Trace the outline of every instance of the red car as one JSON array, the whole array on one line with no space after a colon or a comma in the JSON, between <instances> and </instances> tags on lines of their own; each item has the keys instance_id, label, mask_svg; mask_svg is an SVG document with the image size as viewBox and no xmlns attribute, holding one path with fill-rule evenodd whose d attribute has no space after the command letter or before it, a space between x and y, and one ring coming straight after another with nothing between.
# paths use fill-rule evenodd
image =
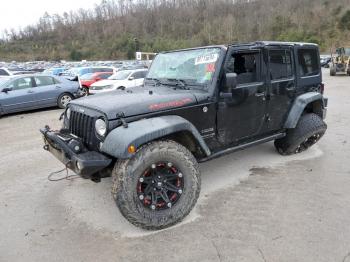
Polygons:
<instances>
[{"instance_id":1,"label":"red car","mask_svg":"<svg viewBox=\"0 0 350 262\"><path fill-rule=\"evenodd\" d=\"M81 85L86 95L87 93L88 95L88 88L94 83L101 80L106 79L112 75L114 73L112 72L97 72L95 73L88 73L81 76L80 79Z\"/></svg>"}]
</instances>

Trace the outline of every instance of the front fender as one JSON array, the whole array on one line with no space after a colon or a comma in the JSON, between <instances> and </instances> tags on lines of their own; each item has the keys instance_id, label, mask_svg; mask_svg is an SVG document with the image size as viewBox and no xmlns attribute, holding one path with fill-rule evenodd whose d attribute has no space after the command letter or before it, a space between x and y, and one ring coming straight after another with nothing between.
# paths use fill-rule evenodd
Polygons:
<instances>
[{"instance_id":1,"label":"front fender","mask_svg":"<svg viewBox=\"0 0 350 262\"><path fill-rule=\"evenodd\" d=\"M315 101L321 101L323 110L326 106L325 99L324 99L322 94L315 92L310 92L299 96L296 98L289 113L284 125L284 128L295 128L299 120L299 119L307 105Z\"/></svg>"},{"instance_id":2,"label":"front fender","mask_svg":"<svg viewBox=\"0 0 350 262\"><path fill-rule=\"evenodd\" d=\"M207 156L211 154L210 150L196 128L187 120L179 116L171 115L145 119L129 123L127 128L121 126L115 129L108 134L101 148L101 151L117 158L125 159L133 156L128 151L129 145L133 145L137 148L146 143L180 131L190 131Z\"/></svg>"}]
</instances>

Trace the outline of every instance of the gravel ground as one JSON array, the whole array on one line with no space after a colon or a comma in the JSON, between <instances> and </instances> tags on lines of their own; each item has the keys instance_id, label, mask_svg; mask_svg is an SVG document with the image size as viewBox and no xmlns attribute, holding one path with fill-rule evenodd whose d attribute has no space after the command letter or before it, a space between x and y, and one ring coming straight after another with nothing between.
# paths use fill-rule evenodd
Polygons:
<instances>
[{"instance_id":1,"label":"gravel ground","mask_svg":"<svg viewBox=\"0 0 350 262\"><path fill-rule=\"evenodd\" d=\"M98 184L78 178L71 181L50 182L46 179L50 172L61 169L62 165L51 155L42 150L42 141L38 129L46 124L55 127L59 126L58 117L61 110L51 109L7 116L0 119L0 261L141 261L250 261L285 261L350 262L350 168L349 163L350 149L348 136L350 129L350 78L345 76L329 77L328 70L323 72L329 104L327 121L328 131L322 140L309 151L290 157L283 157L275 153L272 142L223 157L200 165L202 172L202 192L197 206L180 225L157 232L149 232L133 227L123 218L115 206L110 193L111 178L107 178Z\"/></svg>"}]
</instances>

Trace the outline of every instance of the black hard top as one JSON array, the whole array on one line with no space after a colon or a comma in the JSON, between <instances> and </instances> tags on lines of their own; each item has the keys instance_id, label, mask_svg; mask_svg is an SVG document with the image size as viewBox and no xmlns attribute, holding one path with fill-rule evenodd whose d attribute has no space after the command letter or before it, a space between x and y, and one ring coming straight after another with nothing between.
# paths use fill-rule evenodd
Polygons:
<instances>
[{"instance_id":1,"label":"black hard top","mask_svg":"<svg viewBox=\"0 0 350 262\"><path fill-rule=\"evenodd\" d=\"M306 46L317 47L318 45L314 43L300 42L293 42L273 41L256 41L254 42L238 43L234 43L226 45L213 45L197 47L181 49L161 52L159 53L168 53L180 51L191 50L203 48L219 48L226 49L229 47L237 47L242 46L251 47L256 46L254 47L261 46L259 47L270 46Z\"/></svg>"}]
</instances>

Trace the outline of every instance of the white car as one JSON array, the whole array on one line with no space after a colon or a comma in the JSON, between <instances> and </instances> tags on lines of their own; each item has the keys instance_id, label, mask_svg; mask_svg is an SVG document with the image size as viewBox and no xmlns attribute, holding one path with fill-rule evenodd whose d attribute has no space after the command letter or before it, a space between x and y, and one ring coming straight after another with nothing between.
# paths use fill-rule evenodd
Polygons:
<instances>
[{"instance_id":1,"label":"white car","mask_svg":"<svg viewBox=\"0 0 350 262\"><path fill-rule=\"evenodd\" d=\"M4 68L0 68L0 77L5 77L13 75L8 69Z\"/></svg>"},{"instance_id":2,"label":"white car","mask_svg":"<svg viewBox=\"0 0 350 262\"><path fill-rule=\"evenodd\" d=\"M127 70L119 71L108 78L109 79L99 81L91 85L89 89L89 94L94 94L111 91L119 89L126 89L132 87L142 86L148 71L147 69L136 69L134 70Z\"/></svg>"}]
</instances>

